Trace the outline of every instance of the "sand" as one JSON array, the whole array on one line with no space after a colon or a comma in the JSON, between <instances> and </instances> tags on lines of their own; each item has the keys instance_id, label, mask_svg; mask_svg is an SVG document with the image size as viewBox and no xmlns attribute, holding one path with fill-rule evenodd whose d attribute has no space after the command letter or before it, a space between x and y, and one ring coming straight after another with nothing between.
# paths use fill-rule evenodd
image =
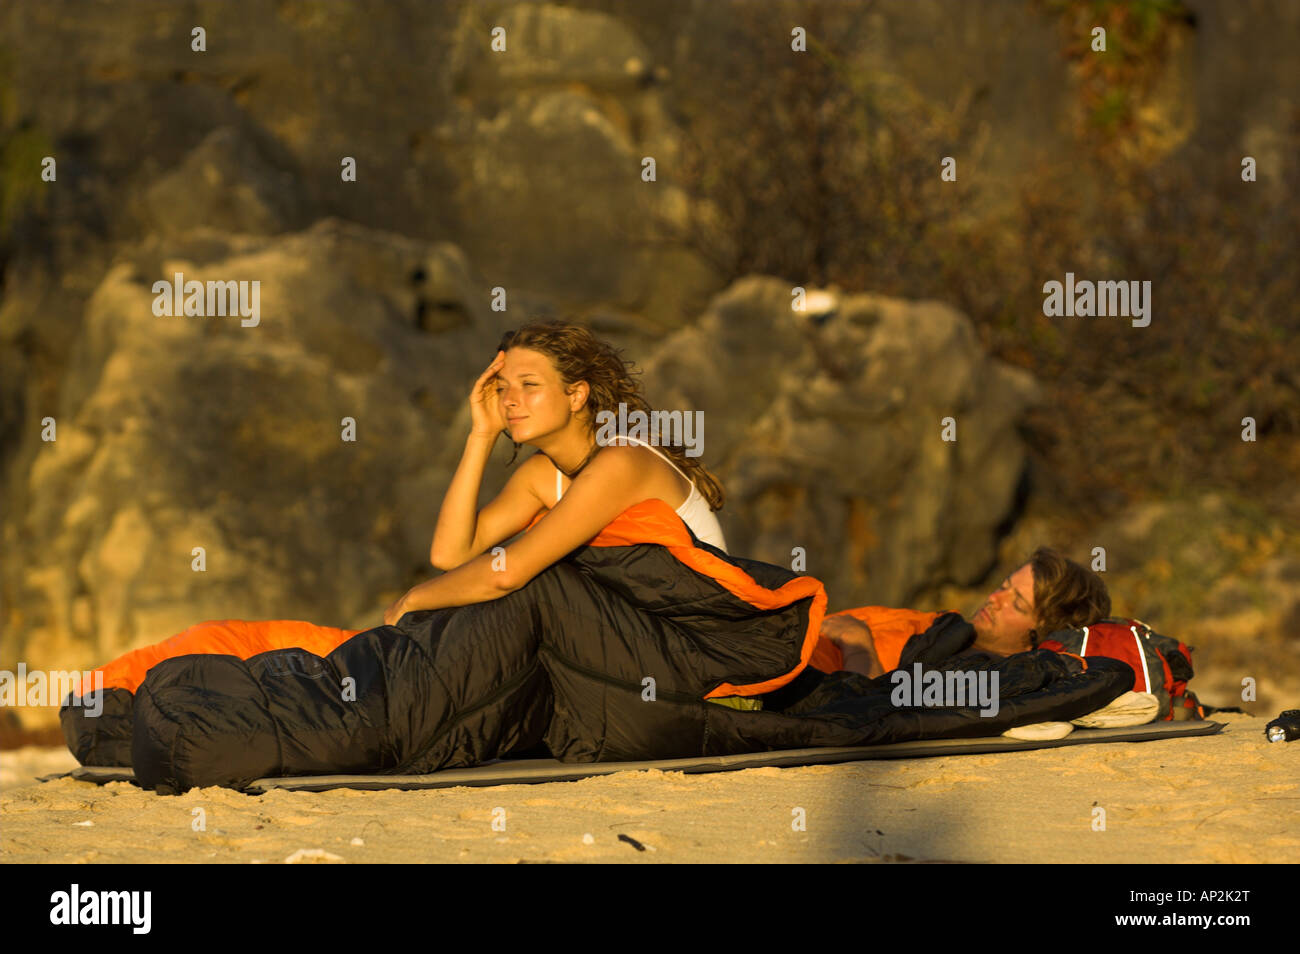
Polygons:
<instances>
[{"instance_id":1,"label":"sand","mask_svg":"<svg viewBox=\"0 0 1300 954\"><path fill-rule=\"evenodd\" d=\"M67 779L35 784L30 777L76 765L67 751L32 747L0 753L0 862L59 862L362 863L407 862L1164 862L1182 864L1300 861L1300 742L1270 744L1263 737L1264 719L1224 713L1225 729L1219 736L1069 747L1025 752L692 775L645 771L571 782L410 792L283 792L251 796L220 788L197 789L181 796L160 797L125 782L99 786Z\"/></svg>"}]
</instances>

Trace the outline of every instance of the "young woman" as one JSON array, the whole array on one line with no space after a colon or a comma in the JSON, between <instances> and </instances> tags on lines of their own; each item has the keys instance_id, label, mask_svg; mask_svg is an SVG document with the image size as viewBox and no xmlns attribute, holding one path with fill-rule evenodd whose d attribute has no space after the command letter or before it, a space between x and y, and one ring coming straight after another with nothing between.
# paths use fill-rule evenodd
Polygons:
<instances>
[{"instance_id":1,"label":"young woman","mask_svg":"<svg viewBox=\"0 0 1300 954\"><path fill-rule=\"evenodd\" d=\"M687 457L681 447L655 447L623 434L602 446L597 439L599 412L618 414L619 405L649 413L649 407L619 353L584 328L560 322L532 323L504 336L494 360L478 378L470 395L472 426L462 458L444 497L430 551L431 564L448 572L413 588L386 610L384 622L391 625L408 611L458 606L493 600L521 587L547 567L592 538L629 506L656 497L672 507L699 539L726 551L725 540L714 512L724 503L720 485L695 458ZM493 445L504 430L516 446L528 444L538 448L514 473L498 496L481 510L475 510L482 476ZM540 514L535 526L501 553L488 551L528 527Z\"/></svg>"}]
</instances>

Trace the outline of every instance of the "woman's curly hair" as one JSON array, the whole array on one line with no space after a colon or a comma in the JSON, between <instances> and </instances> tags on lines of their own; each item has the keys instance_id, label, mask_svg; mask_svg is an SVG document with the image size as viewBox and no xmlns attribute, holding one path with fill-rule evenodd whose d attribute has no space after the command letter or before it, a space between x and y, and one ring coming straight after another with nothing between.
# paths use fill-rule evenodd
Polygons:
<instances>
[{"instance_id":1,"label":"woman's curly hair","mask_svg":"<svg viewBox=\"0 0 1300 954\"><path fill-rule=\"evenodd\" d=\"M634 363L623 359L620 351L595 336L587 328L560 320L532 322L503 335L497 350L524 348L542 353L550 359L567 390L579 382L587 382L589 393L584 409L589 429L594 433L598 414L604 410L616 416L621 402L629 413L639 410L650 416L651 409L633 375L641 373ZM665 445L657 448L673 460L687 475L714 512L723 507L724 495L720 483L700 462L698 457L688 457L681 446ZM600 448L598 444L574 473L582 470ZM510 464L514 461L521 445L515 442Z\"/></svg>"}]
</instances>

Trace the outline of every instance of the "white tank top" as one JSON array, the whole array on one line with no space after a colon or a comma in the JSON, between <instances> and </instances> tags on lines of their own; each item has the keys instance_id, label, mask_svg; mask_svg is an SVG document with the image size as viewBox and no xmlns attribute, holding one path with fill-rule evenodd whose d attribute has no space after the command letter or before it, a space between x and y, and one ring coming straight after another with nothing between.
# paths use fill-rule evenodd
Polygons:
<instances>
[{"instance_id":1,"label":"white tank top","mask_svg":"<svg viewBox=\"0 0 1300 954\"><path fill-rule=\"evenodd\" d=\"M624 440L648 448L670 464L692 487L686 500L675 511L697 538L727 552L725 538L715 514L710 508L708 503L698 491L695 485L669 457L648 443L626 435L615 435L614 440ZM556 499L557 505L562 496L562 475L557 466L556 471Z\"/></svg>"}]
</instances>

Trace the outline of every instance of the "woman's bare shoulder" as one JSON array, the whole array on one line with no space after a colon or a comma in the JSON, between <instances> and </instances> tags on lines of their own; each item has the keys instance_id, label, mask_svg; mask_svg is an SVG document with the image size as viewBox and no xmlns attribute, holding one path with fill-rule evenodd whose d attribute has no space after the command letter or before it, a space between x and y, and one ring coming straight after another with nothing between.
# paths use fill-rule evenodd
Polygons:
<instances>
[{"instance_id":1,"label":"woman's bare shoulder","mask_svg":"<svg viewBox=\"0 0 1300 954\"><path fill-rule=\"evenodd\" d=\"M652 462L662 462L654 452L645 447L631 444L611 443L601 448L597 456L604 456L610 459L630 462L643 467L652 466Z\"/></svg>"},{"instance_id":2,"label":"woman's bare shoulder","mask_svg":"<svg viewBox=\"0 0 1300 954\"><path fill-rule=\"evenodd\" d=\"M676 470L672 464L658 453L645 446L634 444L611 444L602 449L601 454L616 454L631 465L637 474L661 490L666 491L670 488L680 492L676 496L689 492L691 486L688 480Z\"/></svg>"}]
</instances>

